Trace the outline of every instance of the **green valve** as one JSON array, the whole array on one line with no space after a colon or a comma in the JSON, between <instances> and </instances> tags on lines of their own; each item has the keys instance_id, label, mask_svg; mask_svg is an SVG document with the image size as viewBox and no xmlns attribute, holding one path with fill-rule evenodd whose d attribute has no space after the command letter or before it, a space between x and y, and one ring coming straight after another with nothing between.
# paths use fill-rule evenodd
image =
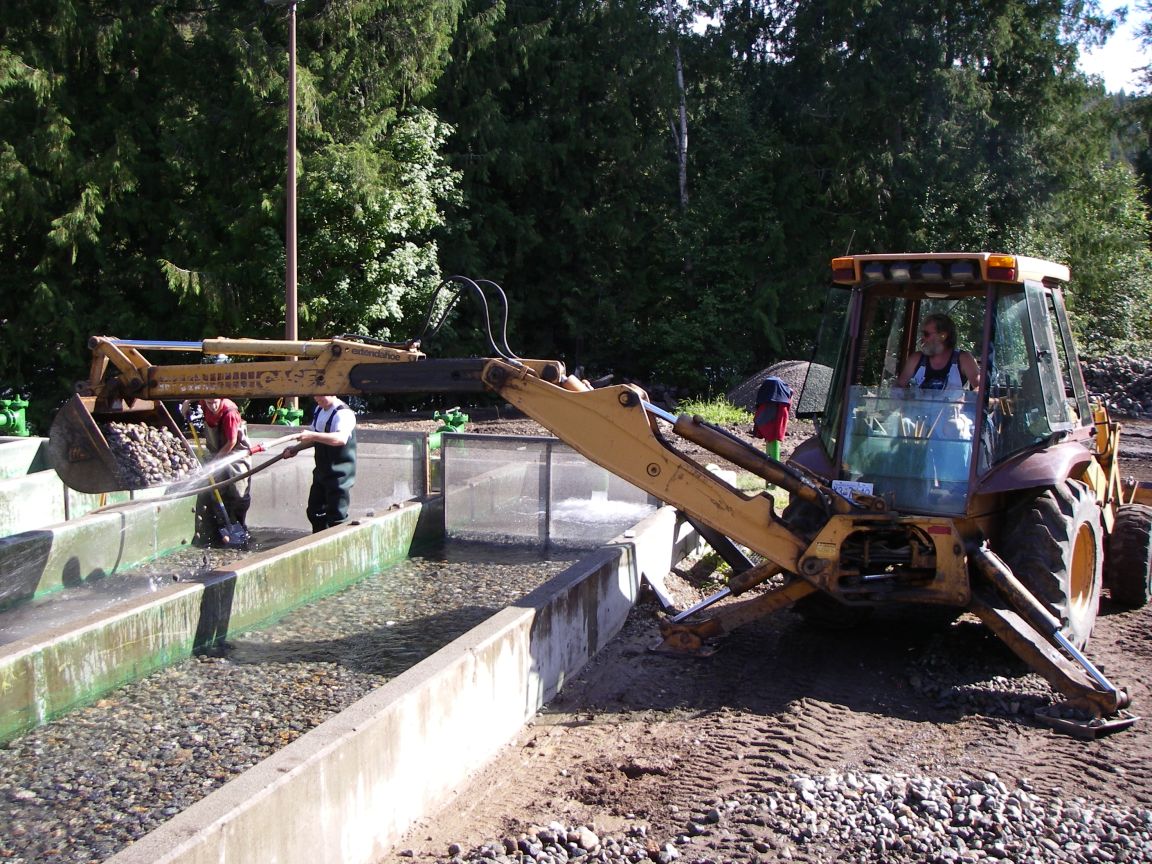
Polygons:
<instances>
[{"instance_id":1,"label":"green valve","mask_svg":"<svg viewBox=\"0 0 1152 864\"><path fill-rule=\"evenodd\" d=\"M29 404L26 400L19 397L8 399L0 399L0 435L28 437L29 433L26 422L25 412Z\"/></svg>"},{"instance_id":2,"label":"green valve","mask_svg":"<svg viewBox=\"0 0 1152 864\"><path fill-rule=\"evenodd\" d=\"M303 417L303 409L278 406L270 406L268 410L268 415L272 425L293 426L299 426Z\"/></svg>"},{"instance_id":3,"label":"green valve","mask_svg":"<svg viewBox=\"0 0 1152 864\"><path fill-rule=\"evenodd\" d=\"M438 450L441 445L441 435L445 432L457 433L463 431L470 418L467 414L463 413L459 407L455 407L443 413L435 411L432 419L442 424L429 436L429 449Z\"/></svg>"}]
</instances>

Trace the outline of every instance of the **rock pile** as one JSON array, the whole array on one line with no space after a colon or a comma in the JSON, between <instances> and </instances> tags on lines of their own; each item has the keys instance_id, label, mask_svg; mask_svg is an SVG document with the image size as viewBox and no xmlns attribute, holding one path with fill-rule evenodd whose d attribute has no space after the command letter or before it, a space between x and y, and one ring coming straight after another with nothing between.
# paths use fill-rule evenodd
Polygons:
<instances>
[{"instance_id":1,"label":"rock pile","mask_svg":"<svg viewBox=\"0 0 1152 864\"><path fill-rule=\"evenodd\" d=\"M1152 360L1120 356L1082 361L1082 369L1090 396L1099 399L1113 415L1146 418L1152 418Z\"/></svg>"},{"instance_id":2,"label":"rock pile","mask_svg":"<svg viewBox=\"0 0 1152 864\"><path fill-rule=\"evenodd\" d=\"M1090 398L1100 400L1112 415L1145 418L1152 418L1152 360L1122 356L1110 356L1090 360L1082 359L1081 365ZM755 394L764 377L773 376L783 379L798 397L810 364L800 361L782 361L758 372L726 393L729 402L750 412L755 410Z\"/></svg>"},{"instance_id":3,"label":"rock pile","mask_svg":"<svg viewBox=\"0 0 1152 864\"><path fill-rule=\"evenodd\" d=\"M447 850L451 864L485 864L589 862L701 862L747 860L849 860L863 862L960 862L996 861L1144 862L1152 839L1152 811L1035 794L1026 779L1011 788L992 772L976 778L914 777L861 772L831 772L825 775L792 774L775 789L749 791L701 808L674 839L663 843L650 837L642 824L632 827L623 838L599 836L589 825L566 827L559 822L465 852L455 843Z\"/></svg>"},{"instance_id":4,"label":"rock pile","mask_svg":"<svg viewBox=\"0 0 1152 864\"><path fill-rule=\"evenodd\" d=\"M186 477L200 468L199 463L185 440L167 429L143 423L131 423L112 421L100 425L115 460L125 489L141 489L167 484Z\"/></svg>"},{"instance_id":5,"label":"rock pile","mask_svg":"<svg viewBox=\"0 0 1152 864\"><path fill-rule=\"evenodd\" d=\"M1035 794L1025 779L1012 789L991 772L979 778L935 778L848 772L820 776L796 775L789 778L791 788L768 792L749 792L716 808L709 815L719 823L759 823L774 830L776 837L759 841L765 852L800 847L810 855L823 849L832 854L856 849L859 861L971 862L984 860L1096 862L1097 861L1144 861L1152 831L1152 810L1117 807Z\"/></svg>"},{"instance_id":6,"label":"rock pile","mask_svg":"<svg viewBox=\"0 0 1152 864\"><path fill-rule=\"evenodd\" d=\"M782 361L766 368L737 385L726 393L726 398L734 405L752 413L756 412L756 395L762 381L768 377L777 377L790 387L794 395L794 400L798 398L808 373L809 363L802 361Z\"/></svg>"}]
</instances>

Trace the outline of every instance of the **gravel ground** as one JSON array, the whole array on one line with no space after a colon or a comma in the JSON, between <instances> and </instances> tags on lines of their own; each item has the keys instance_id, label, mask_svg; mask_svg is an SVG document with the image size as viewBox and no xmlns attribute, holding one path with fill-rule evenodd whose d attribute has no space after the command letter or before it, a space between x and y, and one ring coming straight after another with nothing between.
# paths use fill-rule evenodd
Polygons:
<instances>
[{"instance_id":1,"label":"gravel ground","mask_svg":"<svg viewBox=\"0 0 1152 864\"><path fill-rule=\"evenodd\" d=\"M564 861L1152 862L1152 750L1145 727L1096 742L1069 741L1027 723L1032 707L1051 698L1047 685L999 651L980 629L961 622L927 637L893 631L851 638L816 634L785 616L733 633L730 649L737 659L706 666L644 654L653 632L651 607L639 607L624 634L538 720L497 764L460 793L453 815L433 818L387 861ZM0 860L100 861L418 660L416 645L434 634L448 639L532 587L553 566L530 562L516 587L520 564L479 565L424 559L355 586L266 632L237 639L217 656L203 656L153 676L0 749ZM1098 629L1109 669L1149 703L1150 615L1143 610L1105 616Z\"/></svg>"},{"instance_id":2,"label":"gravel ground","mask_svg":"<svg viewBox=\"0 0 1152 864\"><path fill-rule=\"evenodd\" d=\"M659 611L650 603L635 610L625 631L499 758L439 814L432 814L383 862L637 862L1016 862L1151 862L1152 853L1152 733L1147 719L1114 735L1086 742L1053 732L1033 719L1036 709L1060 701L1045 681L1026 667L970 615L948 623L884 621L858 631L823 632L788 614L763 619L729 635L721 652L705 661L652 655ZM1122 610L1106 601L1087 655L1133 696L1136 713L1147 712L1152 695L1152 609ZM1125 474L1152 481L1152 423L1127 417L1121 459Z\"/></svg>"},{"instance_id":3,"label":"gravel ground","mask_svg":"<svg viewBox=\"0 0 1152 864\"><path fill-rule=\"evenodd\" d=\"M268 629L239 636L213 654L199 656L124 687L93 704L11 742L0 753L0 860L18 862L96 862L108 857L357 700L566 567L580 554L566 549L544 561L535 551L454 543L412 559L287 616ZM188 576L237 552L191 550L183 554ZM168 560L152 567L171 569L176 562Z\"/></svg>"},{"instance_id":4,"label":"gravel ground","mask_svg":"<svg viewBox=\"0 0 1152 864\"><path fill-rule=\"evenodd\" d=\"M792 860L800 848L824 861L899 862L1146 862L1152 840L1152 811L1145 808L1120 808L1088 804L1082 799L1065 800L1034 794L1026 781L1009 786L991 771L978 779L919 777L852 771L820 775L794 774L784 778L776 790L748 792L705 805L687 817L682 833L666 841L655 840L640 826L621 836L601 836L586 825L569 826L557 821L480 847L466 855L453 843L450 861L489 862L616 862L659 861L710 862L731 860L766 861ZM772 831L776 839L738 839L754 833L744 825ZM719 854L708 847L725 849Z\"/></svg>"},{"instance_id":5,"label":"gravel ground","mask_svg":"<svg viewBox=\"0 0 1152 864\"><path fill-rule=\"evenodd\" d=\"M1090 743L1055 734L1029 720L1033 708L1054 698L1046 683L1012 658L982 626L965 618L943 629L926 626L894 633L895 621L855 634L820 635L791 615L734 633L722 665L646 654L652 635L651 608L638 611L620 638L499 760L440 815L419 826L384 864L419 861L460 862L778 862L1147 862L1152 860L1152 811L1149 807L1148 730L1141 727ZM1103 651L1121 644L1137 654L1135 666L1147 665L1149 610L1123 613L1108 611ZM1147 682L1116 669L1147 698Z\"/></svg>"}]
</instances>

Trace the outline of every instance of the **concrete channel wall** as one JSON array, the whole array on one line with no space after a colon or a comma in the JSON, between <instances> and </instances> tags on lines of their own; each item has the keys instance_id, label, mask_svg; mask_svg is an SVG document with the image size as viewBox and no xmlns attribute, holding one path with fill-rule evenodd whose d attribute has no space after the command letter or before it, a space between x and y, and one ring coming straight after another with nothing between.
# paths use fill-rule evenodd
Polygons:
<instances>
[{"instance_id":1,"label":"concrete channel wall","mask_svg":"<svg viewBox=\"0 0 1152 864\"><path fill-rule=\"evenodd\" d=\"M671 509L661 509L530 594L239 777L109 860L117 863L255 861L366 864L384 855L414 823L449 800L453 790L490 759L622 626L644 577L656 584L698 539ZM282 545L190 582L159 585L154 591L0 647L0 743L59 716L121 685L190 656L198 648L223 637L260 627L288 611L406 558L414 537L444 531L444 498L396 501L398 496L427 491L428 461L424 437L383 437L362 442L361 456L376 459L349 524ZM6 537L0 513L0 609L25 603L132 567L189 543L193 529L193 500L144 500L78 518L45 503L62 484L43 464L38 442L0 451L0 500L16 507L33 499L38 524ZM297 458L295 467L257 493L271 526L303 510L301 495L313 460Z\"/></svg>"},{"instance_id":2,"label":"concrete channel wall","mask_svg":"<svg viewBox=\"0 0 1152 864\"><path fill-rule=\"evenodd\" d=\"M49 469L46 447L46 439L37 437L0 436L0 480Z\"/></svg>"},{"instance_id":3,"label":"concrete channel wall","mask_svg":"<svg viewBox=\"0 0 1152 864\"><path fill-rule=\"evenodd\" d=\"M80 519L93 511L111 505L155 499L165 494L161 488L135 492L83 493L67 488L48 464L46 438L0 437L0 538ZM357 430L359 471L349 514L354 518L382 512L395 503L424 497L429 491L429 463L426 433L364 428ZM297 458L284 460L252 476L252 506L247 519L249 526L311 530L304 513L314 462L310 452ZM250 439L266 445L294 431L291 427L250 424ZM278 448L252 459L256 468L283 450ZM174 502L191 514L195 498Z\"/></svg>"},{"instance_id":4,"label":"concrete channel wall","mask_svg":"<svg viewBox=\"0 0 1152 864\"><path fill-rule=\"evenodd\" d=\"M47 457L47 439L36 437L0 437L0 537L6 536L81 517L97 508L133 500L132 494L127 492L100 494L81 493L66 487L51 469Z\"/></svg>"},{"instance_id":5,"label":"concrete channel wall","mask_svg":"<svg viewBox=\"0 0 1152 864\"><path fill-rule=\"evenodd\" d=\"M0 610L131 569L190 544L194 533L195 498L163 500L164 488L101 495L80 493L68 489L48 466L43 438L0 438ZM368 518L402 502L426 498L428 461L425 433L364 429L360 434L360 476L354 490L350 518ZM253 476L253 505L247 520L250 526L311 531L304 512L314 461L309 453L298 458L285 460ZM256 440L269 440L284 435L287 427L254 426L251 435Z\"/></svg>"},{"instance_id":6,"label":"concrete channel wall","mask_svg":"<svg viewBox=\"0 0 1152 864\"><path fill-rule=\"evenodd\" d=\"M0 536L0 609L92 582L117 572L130 569L188 544L194 534L194 510L188 500L126 504L105 512L89 513L82 519L55 522L45 521L39 526L6 536ZM49 485L41 481L41 473L23 478L42 489ZM43 472L50 478L56 478L55 472ZM0 486L17 481L0 481Z\"/></svg>"},{"instance_id":7,"label":"concrete channel wall","mask_svg":"<svg viewBox=\"0 0 1152 864\"><path fill-rule=\"evenodd\" d=\"M453 790L496 755L531 717L618 632L635 600L642 577L661 579L697 540L671 508L663 508L623 535L310 732L108 860L109 864L204 864L269 861L279 864L370 864L386 854L418 820L450 801Z\"/></svg>"},{"instance_id":8,"label":"concrete channel wall","mask_svg":"<svg viewBox=\"0 0 1152 864\"><path fill-rule=\"evenodd\" d=\"M409 500L411 491L424 492L427 473L426 437L421 433L384 434L379 430L366 430L360 449L365 476L354 492L353 520L339 529L311 536L245 559L233 569L216 570L192 582L137 586L96 614L55 617L41 606L44 625L33 632L19 626L0 640L0 743L62 715L117 687L183 659L217 639L250 629L405 558L415 535L444 535L444 499L421 497L419 505ZM194 532L194 499L163 500L163 490L147 490L154 498L0 537L0 613L12 612L17 619L30 602L53 603L57 594L79 611L86 607L84 591L100 592L113 576L188 546ZM257 481L281 473L281 478L253 491L272 527L301 514L313 459L298 457L256 476ZM14 474L43 464L40 441L21 439L0 448L0 461ZM42 491L62 485L53 470L35 470L0 483L26 483ZM269 436L284 435L284 427L257 429ZM528 467L509 463L506 469L520 477ZM41 519L50 519L56 511L36 508ZM599 536L606 537L632 523L623 522ZM481 503L494 510L503 510L478 493ZM533 496L529 508L533 513L541 506Z\"/></svg>"},{"instance_id":9,"label":"concrete channel wall","mask_svg":"<svg viewBox=\"0 0 1152 864\"><path fill-rule=\"evenodd\" d=\"M352 519L367 518L401 502L425 497L429 492L429 461L426 432L357 428L357 475L348 513ZM308 451L253 476L251 487L252 506L246 519L250 528L272 527L311 531L305 513L305 506L311 484L314 458ZM293 427L249 424L250 440L267 445L279 438L293 433ZM267 456L257 455L252 461L258 467ZM283 451L273 445L272 455Z\"/></svg>"},{"instance_id":10,"label":"concrete channel wall","mask_svg":"<svg viewBox=\"0 0 1152 864\"><path fill-rule=\"evenodd\" d=\"M316 598L335 591L406 558L425 509L420 503L411 503L372 519L359 520L243 559L234 569L217 569L198 581L172 584L89 616L81 625L69 624L0 647L0 741L5 741L80 706L121 685L191 656L194 649L235 633L250 630ZM101 526L87 520L60 527L64 531L101 530ZM100 549L99 541L82 546Z\"/></svg>"}]
</instances>

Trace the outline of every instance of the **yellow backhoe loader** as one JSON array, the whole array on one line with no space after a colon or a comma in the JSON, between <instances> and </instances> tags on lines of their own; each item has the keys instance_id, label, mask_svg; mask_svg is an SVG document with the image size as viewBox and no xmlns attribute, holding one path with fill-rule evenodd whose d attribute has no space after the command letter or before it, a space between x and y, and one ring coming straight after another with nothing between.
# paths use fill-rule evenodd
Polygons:
<instances>
[{"instance_id":1,"label":"yellow backhoe loader","mask_svg":"<svg viewBox=\"0 0 1152 864\"><path fill-rule=\"evenodd\" d=\"M1152 488L1123 481L1117 458L1121 426L1088 399L1063 301L1069 271L1059 264L1018 256L987 253L856 255L834 259L827 315L795 413L817 417L817 432L783 464L697 417L668 414L633 384L594 388L568 374L559 361L520 359L488 334L494 357L430 360L415 341L392 345L356 336L294 343L219 338L198 343L136 342L95 336L90 377L58 415L50 434L50 453L64 483L86 492L124 488L123 473L101 432L103 423L124 418L166 428L173 425L160 400L205 396L244 397L481 391L496 393L593 461L680 510L735 569L725 590L662 623L663 649L699 653L733 628L793 604L812 616L861 614L885 604L924 604L973 613L1067 698L1058 710L1038 712L1038 720L1087 738L1134 723L1126 692L1108 680L1084 655L1105 585L1120 604L1143 605L1152 590ZM967 351L979 372L966 382L948 373L936 389L905 379L928 321L950 323L959 350ZM742 492L677 449L683 438L788 492L790 505L779 514L769 493ZM142 352L192 349L207 354L280 359L191 365L151 365ZM475 281L454 277L463 286L484 294Z\"/></svg>"}]
</instances>

